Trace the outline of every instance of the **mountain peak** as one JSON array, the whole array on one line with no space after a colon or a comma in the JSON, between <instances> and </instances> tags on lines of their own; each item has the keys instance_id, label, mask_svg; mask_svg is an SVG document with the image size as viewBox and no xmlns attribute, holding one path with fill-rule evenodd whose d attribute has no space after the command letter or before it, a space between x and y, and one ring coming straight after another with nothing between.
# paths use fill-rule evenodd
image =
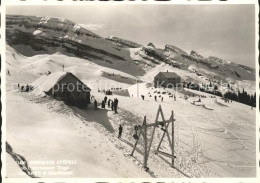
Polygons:
<instances>
[{"instance_id":1,"label":"mountain peak","mask_svg":"<svg viewBox=\"0 0 260 183\"><path fill-rule=\"evenodd\" d=\"M12 15L7 15L6 18L6 23L8 26L12 25L16 27L25 31L29 31L34 30L32 31L38 30L44 33L44 32L48 32L50 30L62 32L62 33L67 34L76 33L77 35L88 36L99 38L100 36L92 32L73 22L69 20L63 18L55 17L51 17L47 16L43 17L35 16ZM34 34L39 36L43 34L41 34Z\"/></svg>"},{"instance_id":2,"label":"mountain peak","mask_svg":"<svg viewBox=\"0 0 260 183\"><path fill-rule=\"evenodd\" d=\"M147 46L150 46L155 48L155 45L154 44L150 42L150 43L147 44Z\"/></svg>"},{"instance_id":3,"label":"mountain peak","mask_svg":"<svg viewBox=\"0 0 260 183\"><path fill-rule=\"evenodd\" d=\"M186 52L179 48L175 46L171 45L165 45L165 50L168 51L173 51L179 54L184 55L188 55Z\"/></svg>"},{"instance_id":4,"label":"mountain peak","mask_svg":"<svg viewBox=\"0 0 260 183\"><path fill-rule=\"evenodd\" d=\"M108 36L107 40L108 40L114 44L121 47L126 48L135 48L142 47L142 45L138 43L124 39L118 37L112 36Z\"/></svg>"},{"instance_id":5,"label":"mountain peak","mask_svg":"<svg viewBox=\"0 0 260 183\"><path fill-rule=\"evenodd\" d=\"M197 52L193 50L192 50L190 54L190 55L194 57L203 59L204 57Z\"/></svg>"}]
</instances>

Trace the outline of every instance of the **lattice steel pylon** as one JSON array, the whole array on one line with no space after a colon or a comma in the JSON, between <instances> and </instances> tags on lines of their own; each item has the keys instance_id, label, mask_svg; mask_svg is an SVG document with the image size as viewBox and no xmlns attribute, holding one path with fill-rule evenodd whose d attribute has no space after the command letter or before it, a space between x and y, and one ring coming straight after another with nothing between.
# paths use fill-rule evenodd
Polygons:
<instances>
[{"instance_id":1,"label":"lattice steel pylon","mask_svg":"<svg viewBox=\"0 0 260 183\"><path fill-rule=\"evenodd\" d=\"M174 167L174 158L175 160L176 156L174 156L174 123L175 119L174 118L174 114L172 110L171 112L171 116L169 120L165 120L161 106L160 104L157 113L156 118L154 123L148 124L146 122L146 116L144 116L144 120L142 126L139 126L139 133L137 136L137 138L131 154L132 157L134 153L139 140L141 135L143 136L144 142L144 159L143 166L146 170L150 169L147 167L147 163L153 140L155 131L157 127L159 127L160 124L162 130L164 131L159 143L156 149L155 154L159 154L164 156L169 157L172 159L172 167ZM171 154L161 151L160 148L164 138L166 134L168 140L171 151ZM153 127L150 143L148 145L147 134L147 128L150 128L148 127ZM171 139L169 133L168 128L170 125L171 124L172 128ZM159 115L161 115L162 119L162 121L158 121Z\"/></svg>"}]
</instances>

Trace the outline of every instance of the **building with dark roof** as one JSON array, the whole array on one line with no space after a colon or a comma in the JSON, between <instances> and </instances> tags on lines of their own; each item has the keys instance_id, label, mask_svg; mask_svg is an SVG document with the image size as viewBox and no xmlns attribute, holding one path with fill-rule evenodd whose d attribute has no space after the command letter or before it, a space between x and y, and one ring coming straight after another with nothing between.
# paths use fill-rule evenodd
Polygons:
<instances>
[{"instance_id":1,"label":"building with dark roof","mask_svg":"<svg viewBox=\"0 0 260 183\"><path fill-rule=\"evenodd\" d=\"M154 78L154 85L155 87L159 87L160 86L169 88L177 86L181 81L181 77L175 73L173 72L168 72L168 69L167 72L159 72Z\"/></svg>"},{"instance_id":2,"label":"building with dark roof","mask_svg":"<svg viewBox=\"0 0 260 183\"><path fill-rule=\"evenodd\" d=\"M90 93L91 89L86 85L83 82L70 72L56 72L58 73L54 73L47 75L43 75L31 84L35 87L34 88L33 94L41 96L48 95L53 97L56 99L64 101L67 104L72 106L76 106L80 108L84 108L88 106L90 103Z\"/></svg>"}]
</instances>

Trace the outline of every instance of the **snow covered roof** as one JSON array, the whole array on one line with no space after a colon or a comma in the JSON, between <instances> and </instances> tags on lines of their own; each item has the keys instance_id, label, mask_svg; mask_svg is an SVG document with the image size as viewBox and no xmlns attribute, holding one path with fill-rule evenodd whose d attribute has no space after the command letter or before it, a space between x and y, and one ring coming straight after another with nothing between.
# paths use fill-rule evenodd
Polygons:
<instances>
[{"instance_id":1,"label":"snow covered roof","mask_svg":"<svg viewBox=\"0 0 260 183\"><path fill-rule=\"evenodd\" d=\"M168 78L172 78L181 77L174 72L160 72L155 76L159 76L157 75L162 74L164 77Z\"/></svg>"},{"instance_id":2,"label":"snow covered roof","mask_svg":"<svg viewBox=\"0 0 260 183\"><path fill-rule=\"evenodd\" d=\"M44 75L40 77L31 84L34 88L35 89L31 92L35 95L42 96L46 95L45 94L45 92L47 92L52 88L53 88L56 83L57 83L69 74L71 74L75 77L72 73L68 72L55 72L57 73L52 73L48 75ZM78 80L84 84L84 83L77 78ZM88 89L90 90L89 87Z\"/></svg>"}]
</instances>

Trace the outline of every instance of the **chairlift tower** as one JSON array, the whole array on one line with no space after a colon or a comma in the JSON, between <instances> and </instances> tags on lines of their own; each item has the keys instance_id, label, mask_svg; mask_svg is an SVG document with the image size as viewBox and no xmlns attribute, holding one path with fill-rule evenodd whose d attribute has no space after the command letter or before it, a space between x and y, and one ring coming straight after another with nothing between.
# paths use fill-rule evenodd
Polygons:
<instances>
[{"instance_id":1,"label":"chairlift tower","mask_svg":"<svg viewBox=\"0 0 260 183\"><path fill-rule=\"evenodd\" d=\"M174 160L176 157L174 154L174 120L175 122L173 110L172 112L171 110L171 116L169 120L165 120L161 106L160 104L159 106L156 117L155 122L150 124L147 124L146 120L146 116L144 116L144 119L143 124L138 126L139 132L137 135L136 141L132 151L130 155L133 156L134 153L139 140L141 136L143 137L144 141L144 155L143 166L147 171L148 169L147 164L149 156L150 150L151 152L151 147L154 137L155 130L160 126L161 126L161 130L163 130L163 134L156 149L155 154L160 154L160 155L168 157L172 159L172 163L171 165L173 169L174 167ZM171 149L171 153L164 152L160 150L161 145L165 136L167 137L170 149ZM147 129L149 128L152 127L152 133L150 141L148 143L147 133ZM168 129L170 125L171 124L172 129L171 138ZM158 120L160 113L163 121Z\"/></svg>"}]
</instances>

